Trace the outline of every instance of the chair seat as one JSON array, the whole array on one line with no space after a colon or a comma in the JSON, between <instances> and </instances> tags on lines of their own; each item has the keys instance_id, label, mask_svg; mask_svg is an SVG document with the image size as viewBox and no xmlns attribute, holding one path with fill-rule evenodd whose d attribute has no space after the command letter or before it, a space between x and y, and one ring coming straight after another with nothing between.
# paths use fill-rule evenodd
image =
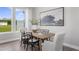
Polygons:
<instances>
[{"instance_id":1,"label":"chair seat","mask_svg":"<svg viewBox=\"0 0 79 59\"><path fill-rule=\"evenodd\" d=\"M63 32L59 33L56 33L54 38L53 41L54 42L49 41L45 41L42 45L42 50L45 51L62 51L63 49L63 45L65 33L61 33Z\"/></svg>"},{"instance_id":2,"label":"chair seat","mask_svg":"<svg viewBox=\"0 0 79 59\"><path fill-rule=\"evenodd\" d=\"M30 42L37 42L39 40L33 39L31 40L28 41Z\"/></svg>"},{"instance_id":3,"label":"chair seat","mask_svg":"<svg viewBox=\"0 0 79 59\"><path fill-rule=\"evenodd\" d=\"M33 47L39 46L39 41L35 39L31 39L33 40L29 40L29 44L31 45L33 51Z\"/></svg>"},{"instance_id":4,"label":"chair seat","mask_svg":"<svg viewBox=\"0 0 79 59\"><path fill-rule=\"evenodd\" d=\"M49 41L44 41L44 43L42 43L43 45L45 44L49 45L47 44L55 44L53 42Z\"/></svg>"}]
</instances>

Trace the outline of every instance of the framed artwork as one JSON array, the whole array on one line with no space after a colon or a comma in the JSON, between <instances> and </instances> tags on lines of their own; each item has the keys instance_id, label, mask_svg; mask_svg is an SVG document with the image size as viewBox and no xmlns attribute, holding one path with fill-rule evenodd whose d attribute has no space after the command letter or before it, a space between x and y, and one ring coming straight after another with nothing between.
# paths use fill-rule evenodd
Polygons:
<instances>
[{"instance_id":1,"label":"framed artwork","mask_svg":"<svg viewBox=\"0 0 79 59\"><path fill-rule=\"evenodd\" d=\"M60 8L53 9L41 12L40 13L40 25L43 26L64 26L64 7L60 7Z\"/></svg>"}]
</instances>

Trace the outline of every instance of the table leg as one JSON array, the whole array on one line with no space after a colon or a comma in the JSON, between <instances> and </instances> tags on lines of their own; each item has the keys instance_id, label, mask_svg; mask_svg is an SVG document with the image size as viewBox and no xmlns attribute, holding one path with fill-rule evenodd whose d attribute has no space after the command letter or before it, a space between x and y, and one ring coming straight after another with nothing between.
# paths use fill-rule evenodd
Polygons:
<instances>
[{"instance_id":1,"label":"table leg","mask_svg":"<svg viewBox=\"0 0 79 59\"><path fill-rule=\"evenodd\" d=\"M39 39L39 48L40 52L42 49L41 45L42 41L43 40Z\"/></svg>"}]
</instances>

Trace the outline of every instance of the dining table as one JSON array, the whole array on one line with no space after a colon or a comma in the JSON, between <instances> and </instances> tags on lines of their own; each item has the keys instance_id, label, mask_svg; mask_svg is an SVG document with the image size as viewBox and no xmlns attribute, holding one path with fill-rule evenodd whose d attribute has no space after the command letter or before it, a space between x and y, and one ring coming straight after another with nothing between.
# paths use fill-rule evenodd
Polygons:
<instances>
[{"instance_id":1,"label":"dining table","mask_svg":"<svg viewBox=\"0 0 79 59\"><path fill-rule=\"evenodd\" d=\"M51 39L49 38L53 36L54 38L55 34L56 33L50 33L44 34L40 32L36 32L31 30L27 30L26 32L31 32L33 37L35 37L39 42L39 50L42 50L41 45L42 41L49 39Z\"/></svg>"},{"instance_id":2,"label":"dining table","mask_svg":"<svg viewBox=\"0 0 79 59\"><path fill-rule=\"evenodd\" d=\"M41 40L46 40L46 39L51 37L55 35L54 33L43 34L41 33L36 33L32 32L32 36L37 38Z\"/></svg>"},{"instance_id":3,"label":"dining table","mask_svg":"<svg viewBox=\"0 0 79 59\"><path fill-rule=\"evenodd\" d=\"M46 34L38 33L32 32L32 36L37 38L39 41L39 49L42 50L41 45L42 41L43 39L43 41L48 39L49 38L53 36L55 36L55 34L54 33L50 33Z\"/></svg>"}]
</instances>

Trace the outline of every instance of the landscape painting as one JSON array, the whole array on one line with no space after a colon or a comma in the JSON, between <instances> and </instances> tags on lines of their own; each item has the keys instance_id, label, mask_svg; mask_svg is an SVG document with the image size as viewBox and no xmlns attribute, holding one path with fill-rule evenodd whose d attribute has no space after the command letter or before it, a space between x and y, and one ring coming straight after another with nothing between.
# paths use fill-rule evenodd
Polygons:
<instances>
[{"instance_id":1,"label":"landscape painting","mask_svg":"<svg viewBox=\"0 0 79 59\"><path fill-rule=\"evenodd\" d=\"M54 9L44 11L40 13L40 25L43 26L64 26L64 8L62 7Z\"/></svg>"}]
</instances>

